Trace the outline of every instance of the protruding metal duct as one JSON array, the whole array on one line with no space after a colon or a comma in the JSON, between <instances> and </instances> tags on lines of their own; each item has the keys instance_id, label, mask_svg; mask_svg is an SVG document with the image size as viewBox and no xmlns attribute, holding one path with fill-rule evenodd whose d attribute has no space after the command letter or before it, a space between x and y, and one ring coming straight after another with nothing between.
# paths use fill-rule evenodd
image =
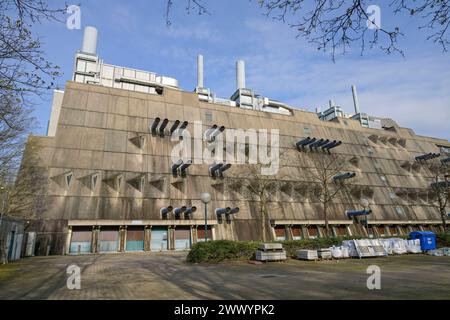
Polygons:
<instances>
[{"instance_id":1,"label":"protruding metal duct","mask_svg":"<svg viewBox=\"0 0 450 320\"><path fill-rule=\"evenodd\" d=\"M316 149L323 146L328 144L330 141L331 140L327 139L322 142L315 145L314 148Z\"/></svg>"},{"instance_id":2,"label":"protruding metal duct","mask_svg":"<svg viewBox=\"0 0 450 320\"><path fill-rule=\"evenodd\" d=\"M188 215L197 211L197 207L193 206L188 208L187 208L184 213L186 214L184 215Z\"/></svg>"},{"instance_id":3,"label":"protruding metal duct","mask_svg":"<svg viewBox=\"0 0 450 320\"><path fill-rule=\"evenodd\" d=\"M211 141L211 136L212 134L218 127L215 123L210 129L206 130L205 134L204 134L206 142L207 141Z\"/></svg>"},{"instance_id":4,"label":"protruding metal duct","mask_svg":"<svg viewBox=\"0 0 450 320\"><path fill-rule=\"evenodd\" d=\"M89 26L87 26L84 31L84 34L82 47L81 51L84 53L94 55L98 54L97 53L98 31L95 27Z\"/></svg>"},{"instance_id":5,"label":"protruding metal duct","mask_svg":"<svg viewBox=\"0 0 450 320\"><path fill-rule=\"evenodd\" d=\"M296 143L297 148L299 149L304 147L308 145L316 142L317 140L316 138L312 138L312 139L309 137L306 138Z\"/></svg>"},{"instance_id":6,"label":"protruding metal duct","mask_svg":"<svg viewBox=\"0 0 450 320\"><path fill-rule=\"evenodd\" d=\"M415 157L416 161L425 161L433 159L440 157L440 154L432 153L430 153L428 154L423 155Z\"/></svg>"},{"instance_id":7,"label":"protruding metal duct","mask_svg":"<svg viewBox=\"0 0 450 320\"><path fill-rule=\"evenodd\" d=\"M245 62L242 60L238 60L236 63L236 81L237 89L245 89L246 87L246 81L245 66Z\"/></svg>"},{"instance_id":8,"label":"protruding metal duct","mask_svg":"<svg viewBox=\"0 0 450 320\"><path fill-rule=\"evenodd\" d=\"M225 131L225 126L220 126L222 127L216 128L216 130L212 132L212 134L208 137L210 138L209 141L214 141L218 135L219 135Z\"/></svg>"},{"instance_id":9,"label":"protruding metal duct","mask_svg":"<svg viewBox=\"0 0 450 320\"><path fill-rule=\"evenodd\" d=\"M337 142L336 140L331 141L333 142L329 142L329 143L322 146L322 149L326 149L338 143Z\"/></svg>"},{"instance_id":10,"label":"protruding metal duct","mask_svg":"<svg viewBox=\"0 0 450 320\"><path fill-rule=\"evenodd\" d=\"M342 180L346 180L354 178L356 175L356 173L354 172L346 172L348 173L339 174L333 177L333 180L334 182Z\"/></svg>"},{"instance_id":11,"label":"protruding metal duct","mask_svg":"<svg viewBox=\"0 0 450 320\"><path fill-rule=\"evenodd\" d=\"M156 136L157 134L157 130L156 132L157 126L158 126L160 122L160 118L158 116L154 121L151 127L151 131L152 135Z\"/></svg>"},{"instance_id":12,"label":"protruding metal duct","mask_svg":"<svg viewBox=\"0 0 450 320\"><path fill-rule=\"evenodd\" d=\"M188 161L182 164L178 169L178 170L180 174L180 176L184 177L186 175L186 171L192 164L192 160L188 160Z\"/></svg>"},{"instance_id":13,"label":"protruding metal duct","mask_svg":"<svg viewBox=\"0 0 450 320\"><path fill-rule=\"evenodd\" d=\"M228 214L231 212L231 208L229 207L225 208L217 208L215 211L216 215L219 216L223 215Z\"/></svg>"},{"instance_id":14,"label":"protruding metal duct","mask_svg":"<svg viewBox=\"0 0 450 320\"><path fill-rule=\"evenodd\" d=\"M237 214L240 210L240 208L238 207L234 208L232 208L228 214L230 215L235 214Z\"/></svg>"},{"instance_id":15,"label":"protruding metal duct","mask_svg":"<svg viewBox=\"0 0 450 320\"><path fill-rule=\"evenodd\" d=\"M360 114L360 108L358 96L356 86L352 86L353 101L354 101L355 114Z\"/></svg>"},{"instance_id":16,"label":"protruding metal duct","mask_svg":"<svg viewBox=\"0 0 450 320\"><path fill-rule=\"evenodd\" d=\"M170 134L172 135L177 129L180 123L179 119L178 121L177 119L172 126L170 130Z\"/></svg>"},{"instance_id":17,"label":"protruding metal duct","mask_svg":"<svg viewBox=\"0 0 450 320\"><path fill-rule=\"evenodd\" d=\"M167 206L169 207L164 207L160 209L161 216L163 217L167 217L168 214L173 211L173 207L171 206Z\"/></svg>"},{"instance_id":18,"label":"protruding metal duct","mask_svg":"<svg viewBox=\"0 0 450 320\"><path fill-rule=\"evenodd\" d=\"M178 219L179 219L181 214L185 212L188 209L186 208L188 207L184 206L180 208L175 208L174 210L175 218Z\"/></svg>"},{"instance_id":19,"label":"protruding metal duct","mask_svg":"<svg viewBox=\"0 0 450 320\"><path fill-rule=\"evenodd\" d=\"M211 177L216 177L216 172L219 168L223 166L223 164L221 163L217 163L219 164L214 164L209 167L209 173Z\"/></svg>"},{"instance_id":20,"label":"protruding metal duct","mask_svg":"<svg viewBox=\"0 0 450 320\"><path fill-rule=\"evenodd\" d=\"M309 145L309 146L311 150L317 146L318 146L324 142L326 140L322 139L319 139L321 140L318 140L315 142Z\"/></svg>"},{"instance_id":21,"label":"protruding metal duct","mask_svg":"<svg viewBox=\"0 0 450 320\"><path fill-rule=\"evenodd\" d=\"M444 165L450 162L450 157L446 158L441 160L442 164L444 164Z\"/></svg>"},{"instance_id":22,"label":"protruding metal duct","mask_svg":"<svg viewBox=\"0 0 450 320\"><path fill-rule=\"evenodd\" d=\"M189 123L188 121L184 121L180 127L179 130L182 131L186 129L188 127Z\"/></svg>"},{"instance_id":23,"label":"protruding metal duct","mask_svg":"<svg viewBox=\"0 0 450 320\"><path fill-rule=\"evenodd\" d=\"M168 119L164 119L159 129L159 133L160 137L164 137L165 135L165 129L167 126L169 122L169 120Z\"/></svg>"},{"instance_id":24,"label":"protruding metal duct","mask_svg":"<svg viewBox=\"0 0 450 320\"><path fill-rule=\"evenodd\" d=\"M216 172L216 176L220 178L223 178L223 174L226 170L230 169L232 165L230 164L225 164L219 168Z\"/></svg>"},{"instance_id":25,"label":"protruding metal duct","mask_svg":"<svg viewBox=\"0 0 450 320\"><path fill-rule=\"evenodd\" d=\"M356 217L354 216L359 216L368 215L372 213L372 210L360 210L356 211L347 211L346 214L349 218Z\"/></svg>"},{"instance_id":26,"label":"protruding metal duct","mask_svg":"<svg viewBox=\"0 0 450 320\"><path fill-rule=\"evenodd\" d=\"M342 141L339 141L330 146L327 146L326 149L330 150L339 146L342 145Z\"/></svg>"},{"instance_id":27,"label":"protruding metal duct","mask_svg":"<svg viewBox=\"0 0 450 320\"><path fill-rule=\"evenodd\" d=\"M200 55L200 53L197 57L197 87L199 88L203 88L204 86L204 62L203 55Z\"/></svg>"},{"instance_id":28,"label":"protruding metal duct","mask_svg":"<svg viewBox=\"0 0 450 320\"><path fill-rule=\"evenodd\" d=\"M172 164L171 169L172 172L174 176L177 175L178 168L183 164L183 160L181 159L179 159L176 163Z\"/></svg>"}]
</instances>

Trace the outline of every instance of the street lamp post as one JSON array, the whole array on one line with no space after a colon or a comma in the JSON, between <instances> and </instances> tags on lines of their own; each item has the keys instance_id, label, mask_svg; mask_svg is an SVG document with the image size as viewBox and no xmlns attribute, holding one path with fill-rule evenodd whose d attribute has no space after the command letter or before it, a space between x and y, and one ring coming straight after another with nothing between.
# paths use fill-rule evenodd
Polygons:
<instances>
[{"instance_id":1,"label":"street lamp post","mask_svg":"<svg viewBox=\"0 0 450 320\"><path fill-rule=\"evenodd\" d=\"M200 197L201 197L201 201L204 203L205 207L205 242L209 241L208 240L208 234L207 217L207 205L211 200L211 194L206 192L204 193L202 193Z\"/></svg>"},{"instance_id":2,"label":"street lamp post","mask_svg":"<svg viewBox=\"0 0 450 320\"><path fill-rule=\"evenodd\" d=\"M0 213L0 227L1 227L3 219L4 212L6 207L7 195L6 188L2 186L1 188L0 186L0 191L2 194L1 212Z\"/></svg>"}]
</instances>

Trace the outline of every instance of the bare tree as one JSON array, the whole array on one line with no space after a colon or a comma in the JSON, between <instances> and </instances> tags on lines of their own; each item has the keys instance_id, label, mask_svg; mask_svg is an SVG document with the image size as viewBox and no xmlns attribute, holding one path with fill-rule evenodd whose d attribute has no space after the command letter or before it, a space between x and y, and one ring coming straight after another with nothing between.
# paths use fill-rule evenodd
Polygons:
<instances>
[{"instance_id":1,"label":"bare tree","mask_svg":"<svg viewBox=\"0 0 450 320\"><path fill-rule=\"evenodd\" d=\"M329 208L333 201L343 195L350 183L351 179L335 179L338 175L343 174L347 166L345 158L339 155L325 152L311 152L307 154L315 165L305 169L306 176L309 181L310 186L309 187L311 195L321 203L323 216L324 216L326 236L328 237L330 233L328 214Z\"/></svg>"},{"instance_id":2,"label":"bare tree","mask_svg":"<svg viewBox=\"0 0 450 320\"><path fill-rule=\"evenodd\" d=\"M437 209L442 219L443 226L445 231L448 229L447 224L447 211L446 209L449 202L450 196L450 168L446 164L442 163L438 160L434 161L431 161L425 165L427 172L430 177L430 184L428 188L431 192L431 197L428 197L430 205Z\"/></svg>"},{"instance_id":3,"label":"bare tree","mask_svg":"<svg viewBox=\"0 0 450 320\"><path fill-rule=\"evenodd\" d=\"M371 25L375 27L368 30L368 20L373 21L371 15L367 10L370 2L362 0L317 0L313 1L299 0L256 0L266 16L279 20L296 29L298 37L303 37L316 46L318 50L325 50L330 51L333 62L338 51L345 54L353 43L361 47L361 55L369 46L369 49L378 48L388 54L395 53L404 54L397 41L399 37L405 35L397 25L386 29L383 25ZM449 41L448 36L450 20L450 2L439 0L391 0L389 4L390 13L397 15L405 13L413 19L420 18L423 23L418 29L427 33L427 39L439 45L446 52ZM202 1L194 1L186 0L186 11L198 10L199 15L208 13L207 8ZM166 17L166 21L170 21L169 14L173 4L173 0L168 0Z\"/></svg>"}]
</instances>

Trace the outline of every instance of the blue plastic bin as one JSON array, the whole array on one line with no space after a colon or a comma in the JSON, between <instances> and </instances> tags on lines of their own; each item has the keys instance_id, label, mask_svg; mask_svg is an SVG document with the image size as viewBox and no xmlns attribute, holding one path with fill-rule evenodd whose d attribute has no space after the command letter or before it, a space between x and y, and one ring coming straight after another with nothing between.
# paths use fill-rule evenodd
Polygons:
<instances>
[{"instance_id":1,"label":"blue plastic bin","mask_svg":"<svg viewBox=\"0 0 450 320\"><path fill-rule=\"evenodd\" d=\"M436 236L433 232L427 231L417 231L410 233L409 237L411 238L409 239L420 239L421 247L421 249L425 251L430 250L434 250L437 248L436 243Z\"/></svg>"}]
</instances>

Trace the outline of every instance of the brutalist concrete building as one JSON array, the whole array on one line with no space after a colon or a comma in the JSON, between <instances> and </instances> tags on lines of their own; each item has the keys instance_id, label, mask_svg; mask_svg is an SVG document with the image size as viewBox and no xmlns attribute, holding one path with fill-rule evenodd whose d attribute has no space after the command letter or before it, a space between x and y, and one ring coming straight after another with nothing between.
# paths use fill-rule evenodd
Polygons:
<instances>
[{"instance_id":1,"label":"brutalist concrete building","mask_svg":"<svg viewBox=\"0 0 450 320\"><path fill-rule=\"evenodd\" d=\"M257 94L245 85L245 62L237 61L237 89L230 99L219 99L203 84L203 56L198 56L198 85L194 92L180 90L177 80L149 72L105 64L96 53L97 29L87 27L82 50L76 54L73 79L67 83L64 91L56 91L47 136L30 138L41 143L40 162L48 176L48 186L41 196L46 198L47 208L37 215L30 229L37 232L38 252L44 254L49 250L50 254L72 254L106 252L183 250L204 239L256 240L263 239L259 200L248 192L245 181L250 164L200 163L193 161L173 161L174 132L189 132L195 140L195 126L201 126L202 148L206 148L219 136L224 136L229 129L279 130L280 160L282 173L274 176L274 189L267 205L267 219L266 238L273 240L313 238L322 236L325 223L321 205L314 195L312 184L304 177L313 153L334 154L347 159L342 178L354 179L348 197L334 200L329 209L328 217L332 232L335 236L371 234L377 236L403 235L417 229L442 230L442 221L439 213L428 201L430 196L426 174L416 157L430 155L444 159L448 156L450 144L447 140L415 135L413 130L400 127L393 120L376 118L360 112L356 89L354 87L355 114L348 115L331 101L330 108L322 112L303 111ZM207 206L207 229L205 233L205 207L199 196L208 191L213 198ZM349 216L349 210L362 210L361 200L367 201L366 216Z\"/></svg>"}]
</instances>

